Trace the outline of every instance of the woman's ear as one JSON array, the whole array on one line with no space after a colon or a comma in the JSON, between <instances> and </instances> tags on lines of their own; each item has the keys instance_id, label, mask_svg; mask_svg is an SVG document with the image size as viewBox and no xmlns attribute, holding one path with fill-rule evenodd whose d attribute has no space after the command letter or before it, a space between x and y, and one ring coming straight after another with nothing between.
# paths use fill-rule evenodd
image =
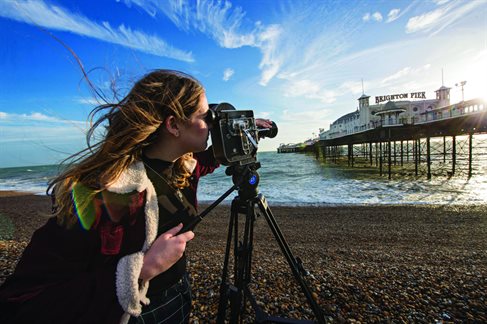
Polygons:
<instances>
[{"instance_id":1,"label":"woman's ear","mask_svg":"<svg viewBox=\"0 0 487 324\"><path fill-rule=\"evenodd\" d=\"M165 127L169 133L175 136L175 137L179 137L180 129L179 130L179 125L177 122L175 117L174 116L170 116L166 118L164 122Z\"/></svg>"}]
</instances>

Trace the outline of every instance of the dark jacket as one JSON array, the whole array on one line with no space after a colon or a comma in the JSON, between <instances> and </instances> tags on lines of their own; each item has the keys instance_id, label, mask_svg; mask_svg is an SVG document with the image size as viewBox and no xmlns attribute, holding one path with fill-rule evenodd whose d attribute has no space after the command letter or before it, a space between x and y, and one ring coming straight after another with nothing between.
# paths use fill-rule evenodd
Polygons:
<instances>
[{"instance_id":1,"label":"dark jacket","mask_svg":"<svg viewBox=\"0 0 487 324\"><path fill-rule=\"evenodd\" d=\"M139 282L138 278L145 253L157 236L159 216L159 207L153 183L149 179L142 162L136 162L123 172L119 179L105 191L96 195L88 209L89 214L78 209L79 224L70 229L59 225L53 217L43 226L36 231L24 252L14 272L0 288L0 323L116 323L128 321L130 315L139 315L143 304L147 302L146 295L150 282ZM201 176L215 169L203 170L203 166L198 163L194 171L196 184Z\"/></svg>"}]
</instances>

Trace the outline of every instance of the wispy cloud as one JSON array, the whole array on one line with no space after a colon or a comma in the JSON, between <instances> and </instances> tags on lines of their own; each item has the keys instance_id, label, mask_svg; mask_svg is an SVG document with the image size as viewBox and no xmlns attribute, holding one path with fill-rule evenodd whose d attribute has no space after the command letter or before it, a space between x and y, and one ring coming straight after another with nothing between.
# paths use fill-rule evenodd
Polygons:
<instances>
[{"instance_id":1,"label":"wispy cloud","mask_svg":"<svg viewBox=\"0 0 487 324\"><path fill-rule=\"evenodd\" d=\"M391 10L390 11L388 14L388 18L386 22L389 23L393 21L394 21L399 18L400 9L396 8Z\"/></svg>"},{"instance_id":2,"label":"wispy cloud","mask_svg":"<svg viewBox=\"0 0 487 324\"><path fill-rule=\"evenodd\" d=\"M229 68L228 68L224 70L223 75L223 80L226 81L230 80L230 79L234 74L235 71L233 69Z\"/></svg>"},{"instance_id":3,"label":"wispy cloud","mask_svg":"<svg viewBox=\"0 0 487 324\"><path fill-rule=\"evenodd\" d=\"M152 0L124 0L124 3L128 6L136 5L146 11L150 16L155 17L160 13L164 15L168 18L181 30L188 32L195 30L201 32L214 40L220 46L224 48L238 48L246 46L259 48L262 53L262 59L258 67L262 70L261 85L265 85L278 73L280 66L279 60L275 54L275 47L280 35L280 31L278 25L272 25L266 26L257 21L252 24L244 23L245 13L241 7L234 7L229 1L200 0L196 2L184 0L170 0L166 1Z\"/></svg>"},{"instance_id":4,"label":"wispy cloud","mask_svg":"<svg viewBox=\"0 0 487 324\"><path fill-rule=\"evenodd\" d=\"M336 99L336 92L327 90L322 87L318 82L310 80L302 79L298 79L296 80L289 80L284 88L284 95L290 97L302 97L310 99L317 99L324 103L333 103Z\"/></svg>"},{"instance_id":5,"label":"wispy cloud","mask_svg":"<svg viewBox=\"0 0 487 324\"><path fill-rule=\"evenodd\" d=\"M30 141L53 140L77 138L82 138L86 135L87 123L85 122L70 120L65 120L37 112L33 112L29 114L20 114L4 112L0 112L0 126L2 130L2 135L0 138L1 143L21 141Z\"/></svg>"},{"instance_id":6,"label":"wispy cloud","mask_svg":"<svg viewBox=\"0 0 487 324\"><path fill-rule=\"evenodd\" d=\"M412 33L421 32L428 33L432 36L438 33L447 27L453 24L478 7L485 5L485 1L437 1L439 7L436 9L417 16L411 17L406 26L406 33Z\"/></svg>"},{"instance_id":7,"label":"wispy cloud","mask_svg":"<svg viewBox=\"0 0 487 324\"><path fill-rule=\"evenodd\" d=\"M282 94L287 97L305 98L317 101L322 105L336 102L337 98L345 93L360 91L360 86L356 88L356 82L360 82L360 76L354 81L348 72L350 68L340 64L340 57L349 57L350 49L357 44L352 43L364 24L356 17L360 17L364 9L360 6L353 6L345 8L328 4L314 3L296 4L289 11L289 15L282 19L280 27L283 33L275 50L281 60L281 69L277 76L282 82Z\"/></svg>"},{"instance_id":8,"label":"wispy cloud","mask_svg":"<svg viewBox=\"0 0 487 324\"><path fill-rule=\"evenodd\" d=\"M431 64L427 64L417 68L405 67L402 69L391 75L384 78L381 82L381 86L385 86L389 85L393 82L396 81L412 76L415 78L419 78L424 72L431 68Z\"/></svg>"},{"instance_id":9,"label":"wispy cloud","mask_svg":"<svg viewBox=\"0 0 487 324\"><path fill-rule=\"evenodd\" d=\"M441 5L451 1L452 0L431 0L438 5Z\"/></svg>"},{"instance_id":10,"label":"wispy cloud","mask_svg":"<svg viewBox=\"0 0 487 324\"><path fill-rule=\"evenodd\" d=\"M373 20L379 22L381 22L383 19L383 17L381 13L380 12L376 12L372 13L367 12L362 18L363 21L367 22Z\"/></svg>"},{"instance_id":11,"label":"wispy cloud","mask_svg":"<svg viewBox=\"0 0 487 324\"><path fill-rule=\"evenodd\" d=\"M149 35L141 31L132 29L122 24L115 28L110 26L109 22L95 22L82 15L71 12L59 6L51 5L41 0L29 0L27 1L4 1L0 2L0 16L21 22L39 26L51 30L57 30L69 32L93 38L103 41L119 45L153 55L189 62L194 61L192 53L174 47L156 35Z\"/></svg>"},{"instance_id":12,"label":"wispy cloud","mask_svg":"<svg viewBox=\"0 0 487 324\"><path fill-rule=\"evenodd\" d=\"M48 124L52 125L55 124L65 124L74 125L77 127L82 127L86 126L86 122L71 120L63 119L56 117L37 112L33 112L29 114L21 114L5 112L0 112L0 124L4 125L21 124L28 124L33 125L37 123Z\"/></svg>"},{"instance_id":13,"label":"wispy cloud","mask_svg":"<svg viewBox=\"0 0 487 324\"><path fill-rule=\"evenodd\" d=\"M154 18L159 13L161 13L171 20L178 28L184 31L189 32L193 30L197 30L211 37L217 41L220 46L227 48L236 48L244 46L255 46L256 42L256 35L254 31L242 32L242 20L245 14L241 7L232 7L232 3L225 1L220 1L204 0L196 2L181 0L170 0L166 1L152 0L123 0L127 6L135 5L141 8Z\"/></svg>"},{"instance_id":14,"label":"wispy cloud","mask_svg":"<svg viewBox=\"0 0 487 324\"><path fill-rule=\"evenodd\" d=\"M85 105L93 106L97 106L101 104L102 104L99 100L92 98L80 98L76 100L79 103Z\"/></svg>"}]
</instances>

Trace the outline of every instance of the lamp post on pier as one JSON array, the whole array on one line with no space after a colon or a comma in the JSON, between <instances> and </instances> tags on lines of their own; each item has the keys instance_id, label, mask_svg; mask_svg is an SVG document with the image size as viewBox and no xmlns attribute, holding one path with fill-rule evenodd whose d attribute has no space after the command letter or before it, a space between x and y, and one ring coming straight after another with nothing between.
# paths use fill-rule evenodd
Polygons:
<instances>
[{"instance_id":1,"label":"lamp post on pier","mask_svg":"<svg viewBox=\"0 0 487 324\"><path fill-rule=\"evenodd\" d=\"M464 87L467 82L468 81L462 81L460 82L455 84L455 86L459 86L461 87L462 95L462 103L464 100Z\"/></svg>"}]
</instances>

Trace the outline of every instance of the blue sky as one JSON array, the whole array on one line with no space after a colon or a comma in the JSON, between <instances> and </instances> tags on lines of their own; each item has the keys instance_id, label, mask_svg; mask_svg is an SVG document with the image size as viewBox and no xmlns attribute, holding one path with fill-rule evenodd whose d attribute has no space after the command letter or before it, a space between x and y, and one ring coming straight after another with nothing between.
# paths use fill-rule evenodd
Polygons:
<instances>
[{"instance_id":1,"label":"blue sky","mask_svg":"<svg viewBox=\"0 0 487 324\"><path fill-rule=\"evenodd\" d=\"M89 74L91 80L109 99L113 99L113 85L121 95L129 89L133 81L152 69L161 68L179 69L193 75L204 84L210 102L230 102L239 109L253 109L256 116L271 118L279 125L277 138L260 141L260 151L273 150L281 143L303 142L341 116L356 109L357 99L362 93L362 79L366 95L375 96L397 93L425 91L428 98L434 98L434 91L442 85L442 69L445 86L451 87L452 102L461 100L461 91L455 84L466 79L465 99L485 97L487 86L487 0L345 1L273 1L269 0L225 1L202 0L198 1L114 0L80 1L42 0L28 1L0 0L0 167L57 163L71 153L83 148L88 113L96 104L96 98L83 81L81 72L73 55L55 39L60 40L74 51Z\"/></svg>"}]
</instances>

